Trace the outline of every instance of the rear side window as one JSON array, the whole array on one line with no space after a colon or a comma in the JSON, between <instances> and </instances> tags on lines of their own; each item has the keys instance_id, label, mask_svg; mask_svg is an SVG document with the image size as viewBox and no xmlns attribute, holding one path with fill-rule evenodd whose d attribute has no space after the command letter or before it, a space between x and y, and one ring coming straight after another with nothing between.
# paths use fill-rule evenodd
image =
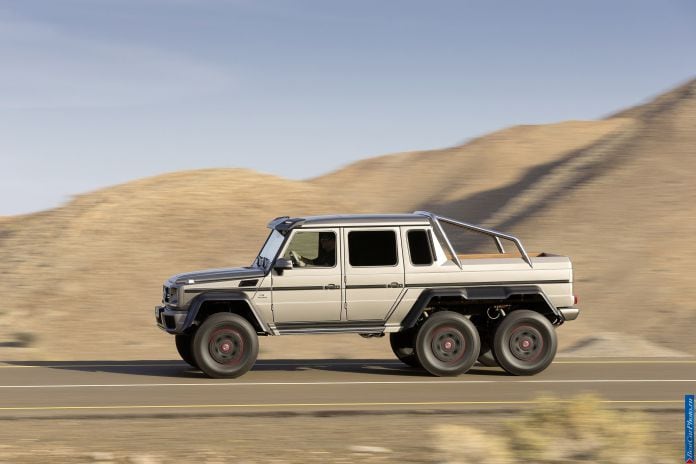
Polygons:
<instances>
[{"instance_id":1,"label":"rear side window","mask_svg":"<svg viewBox=\"0 0 696 464\"><path fill-rule=\"evenodd\" d=\"M398 260L396 238L396 232L389 230L383 231L352 231L348 233L349 262L351 266L397 266Z\"/></svg>"},{"instance_id":2,"label":"rear side window","mask_svg":"<svg viewBox=\"0 0 696 464\"><path fill-rule=\"evenodd\" d=\"M426 230L411 230L407 232L409 250L411 262L414 265L429 265L433 263L432 245L429 234Z\"/></svg>"}]
</instances>

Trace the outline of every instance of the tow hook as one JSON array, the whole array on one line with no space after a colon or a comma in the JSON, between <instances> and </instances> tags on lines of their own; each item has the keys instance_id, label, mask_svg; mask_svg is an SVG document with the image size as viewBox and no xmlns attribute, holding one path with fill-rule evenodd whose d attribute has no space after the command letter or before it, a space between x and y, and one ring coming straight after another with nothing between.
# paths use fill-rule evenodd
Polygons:
<instances>
[{"instance_id":1,"label":"tow hook","mask_svg":"<svg viewBox=\"0 0 696 464\"><path fill-rule=\"evenodd\" d=\"M489 307L486 312L486 313L490 320L495 320L501 317L505 317L505 311L501 308L496 306L494 307Z\"/></svg>"}]
</instances>

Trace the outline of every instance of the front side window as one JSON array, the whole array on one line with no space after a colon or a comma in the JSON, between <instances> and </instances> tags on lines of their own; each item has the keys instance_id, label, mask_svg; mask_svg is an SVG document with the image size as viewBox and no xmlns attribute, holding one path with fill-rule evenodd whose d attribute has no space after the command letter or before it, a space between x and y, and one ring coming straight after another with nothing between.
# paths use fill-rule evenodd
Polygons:
<instances>
[{"instance_id":1,"label":"front side window","mask_svg":"<svg viewBox=\"0 0 696 464\"><path fill-rule=\"evenodd\" d=\"M295 233L290 242L283 257L292 261L294 266L303 267L334 267L336 264L336 233L328 231L324 232L304 231L299 231Z\"/></svg>"},{"instance_id":2,"label":"front side window","mask_svg":"<svg viewBox=\"0 0 696 464\"><path fill-rule=\"evenodd\" d=\"M407 236L411 263L414 265L428 265L432 264L434 260L433 257L432 243L428 231L424 230L409 230Z\"/></svg>"},{"instance_id":3,"label":"front side window","mask_svg":"<svg viewBox=\"0 0 696 464\"><path fill-rule=\"evenodd\" d=\"M398 262L398 258L396 237L396 233L390 229L383 231L351 231L348 235L348 242L349 262L351 266L395 266Z\"/></svg>"}]
</instances>

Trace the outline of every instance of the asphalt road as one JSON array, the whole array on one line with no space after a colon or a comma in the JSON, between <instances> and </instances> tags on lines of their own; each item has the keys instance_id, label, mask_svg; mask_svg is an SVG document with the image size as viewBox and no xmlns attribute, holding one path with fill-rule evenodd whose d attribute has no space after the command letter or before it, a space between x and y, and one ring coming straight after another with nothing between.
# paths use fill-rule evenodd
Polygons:
<instances>
[{"instance_id":1,"label":"asphalt road","mask_svg":"<svg viewBox=\"0 0 696 464\"><path fill-rule=\"evenodd\" d=\"M513 377L496 368L475 367L467 374L453 378L436 378L392 360L351 360L259 361L251 372L238 379L212 380L179 361L113 361L25 363L0 363L0 419L24 417L125 416L264 414L352 414L357 412L436 411L456 412L477 409L493 410L523 408L535 404L540 396L551 396L561 401L582 393L595 393L610 405L618 407L664 410L677 410L683 407L683 394L696 392L696 361L691 359L582 359L559 359L544 372L532 377Z\"/></svg>"}]
</instances>

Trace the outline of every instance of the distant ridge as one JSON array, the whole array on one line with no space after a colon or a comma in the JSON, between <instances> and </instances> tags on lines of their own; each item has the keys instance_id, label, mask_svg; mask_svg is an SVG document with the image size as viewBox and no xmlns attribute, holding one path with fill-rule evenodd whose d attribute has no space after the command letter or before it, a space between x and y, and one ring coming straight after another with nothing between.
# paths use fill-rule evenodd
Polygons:
<instances>
[{"instance_id":1,"label":"distant ridge","mask_svg":"<svg viewBox=\"0 0 696 464\"><path fill-rule=\"evenodd\" d=\"M650 101L597 121L568 121L546 125L521 125L500 130L453 148L387 155L363 160L309 181L294 181L243 169L213 169L171 173L118 185L80 195L64 206L34 214L0 218L0 355L5 359L111 359L173 357L172 339L155 328L151 308L159 301L162 281L172 273L195 269L248 264L265 237L267 220L275 216L351 212L396 212L423 209L496 227L520 235L529 248L565 254L574 259L576 291L581 297L582 317L566 328L562 340L570 345L604 330L637 336L668 349L696 353L696 345L683 342L696 334L696 288L693 284L696 264L696 203L696 80L692 80ZM320 347L302 338L282 337L263 343L266 356L305 355L311 357L332 353L343 356L344 338L333 337ZM382 341L360 348L370 351Z\"/></svg>"}]
</instances>

